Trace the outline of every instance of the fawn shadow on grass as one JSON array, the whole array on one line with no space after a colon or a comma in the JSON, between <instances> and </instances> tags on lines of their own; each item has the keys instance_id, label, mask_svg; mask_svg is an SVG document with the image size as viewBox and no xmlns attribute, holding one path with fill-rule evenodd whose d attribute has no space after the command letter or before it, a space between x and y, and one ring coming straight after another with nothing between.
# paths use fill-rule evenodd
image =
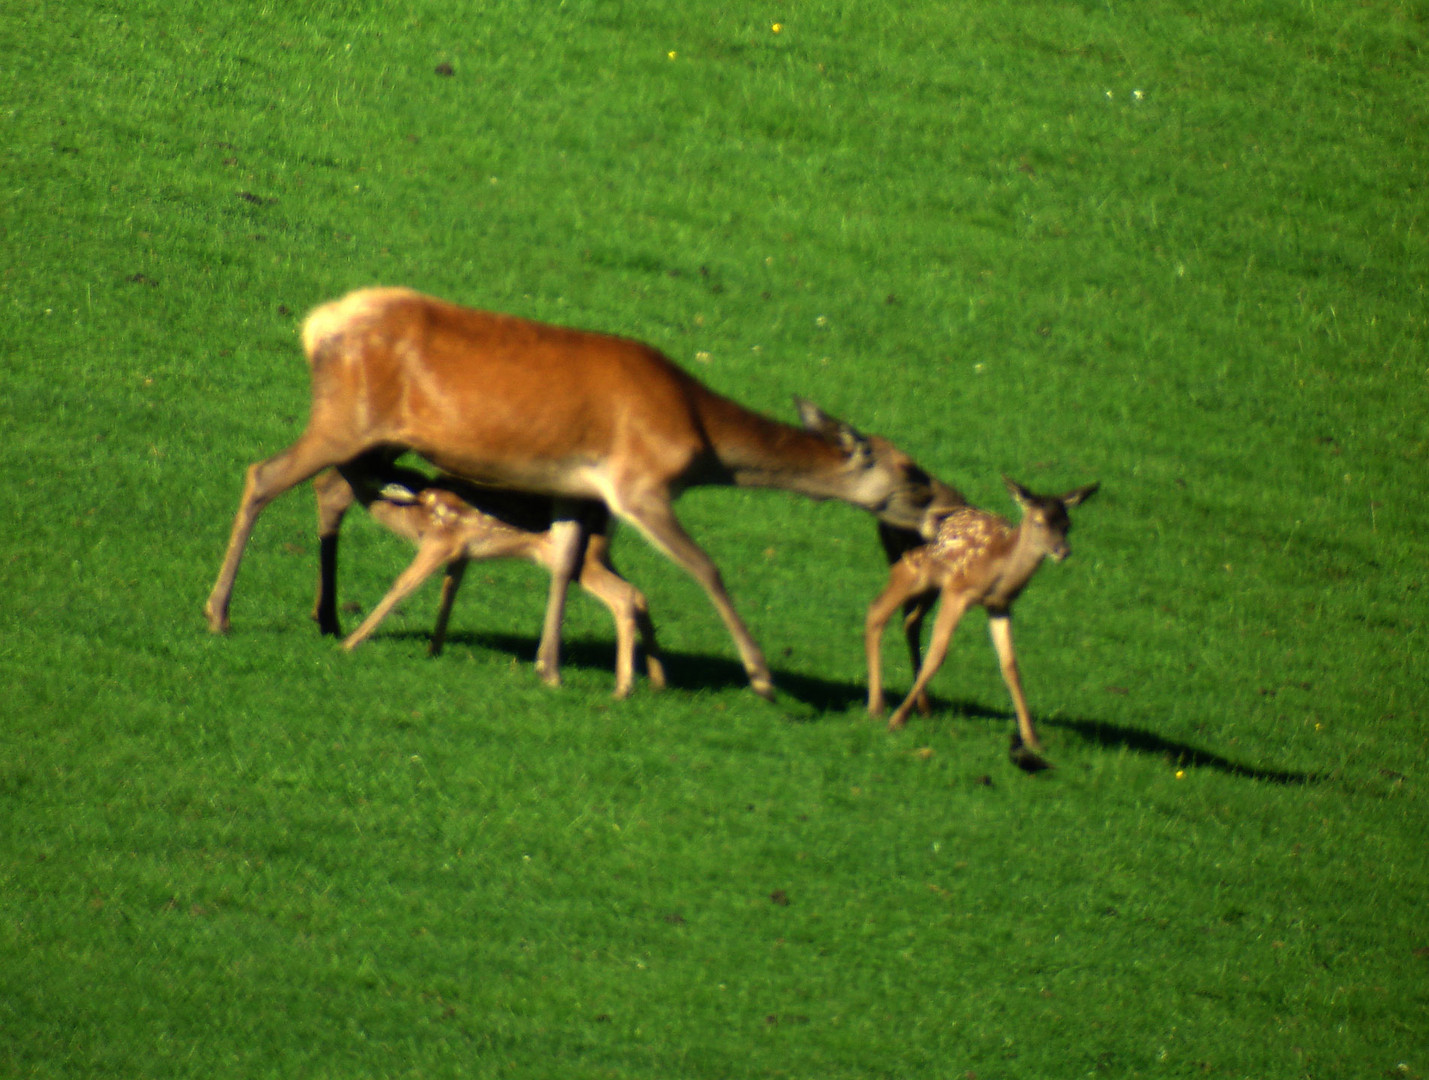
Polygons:
<instances>
[{"instance_id":1,"label":"fawn shadow on grass","mask_svg":"<svg viewBox=\"0 0 1429 1080\"><path fill-rule=\"evenodd\" d=\"M1043 726L1075 732L1086 741L1110 748L1126 748L1140 753L1161 756L1174 765L1193 768L1211 768L1235 776L1273 784L1294 785L1317 783L1325 777L1310 773L1252 767L1188 744L1166 739L1146 730L1103 721L1080 718L1059 718L1042 722Z\"/></svg>"},{"instance_id":2,"label":"fawn shadow on grass","mask_svg":"<svg viewBox=\"0 0 1429 1080\"><path fill-rule=\"evenodd\" d=\"M1315 783L1325 778L1317 774L1250 766L1187 743L1165 738L1149 730L1096 719L1073 717L1044 718L1033 715L1039 729L1072 732L1086 742L1110 749L1127 749L1144 755L1161 757L1170 765L1188 768L1210 768L1233 776L1279 785L1295 785ZM999 721L1016 725L1016 714L967 701L948 701L932 696L934 716L941 715Z\"/></svg>"},{"instance_id":3,"label":"fawn shadow on grass","mask_svg":"<svg viewBox=\"0 0 1429 1080\"><path fill-rule=\"evenodd\" d=\"M1127 749L1144 755L1161 757L1170 765L1189 768L1209 768L1234 776L1278 785L1294 785L1314 783L1324 778L1315 774L1250 766L1186 743L1165 738L1149 730L1096 719L1069 717L1043 718L1034 715L1034 721L1041 730L1060 730L1073 733L1084 741L1109 749ZM941 701L933 696L933 712L969 718L995 720L1015 724L1015 714L966 701Z\"/></svg>"},{"instance_id":4,"label":"fawn shadow on grass","mask_svg":"<svg viewBox=\"0 0 1429 1080\"><path fill-rule=\"evenodd\" d=\"M1109 749L1124 749L1164 759L1177 767L1213 769L1236 777L1281 785L1310 784L1324 779L1317 774L1257 767L1238 762L1208 750L1157 735L1153 731L1097 719L1075 717L1035 718L1041 728L1070 732L1085 741ZM827 712L842 712L864 705L867 688L861 683L839 681L773 668L774 683L780 691L811 709L812 715L790 716L790 720L808 722ZM732 659L693 653L661 651L669 684L673 689L738 689L747 686L747 676L740 664ZM534 662L537 639L519 635L468 632L449 635L449 643L502 652ZM562 647L562 665L614 672L614 646L606 640L567 640ZM952 718L1015 723L1014 713L970 701L941 699L933 696L934 720ZM424 637L418 633L404 632L392 636Z\"/></svg>"}]
</instances>

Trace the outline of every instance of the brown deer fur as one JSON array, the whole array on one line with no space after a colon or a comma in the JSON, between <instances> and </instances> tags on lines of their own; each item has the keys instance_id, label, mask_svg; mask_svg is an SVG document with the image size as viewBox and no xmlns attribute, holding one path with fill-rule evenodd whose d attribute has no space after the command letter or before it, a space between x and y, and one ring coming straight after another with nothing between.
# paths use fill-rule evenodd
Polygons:
<instances>
[{"instance_id":1,"label":"brown deer fur","mask_svg":"<svg viewBox=\"0 0 1429 1080\"><path fill-rule=\"evenodd\" d=\"M932 494L928 476L887 440L866 436L801 402L804 430L761 416L710 390L654 349L630 340L467 309L403 289L367 289L315 309L302 328L312 382L312 407L307 429L289 449L250 467L221 570L205 607L211 630L226 632L231 593L246 543L260 511L275 497L326 469L368 455L389 462L411 449L445 472L485 485L568 499L601 500L700 583L731 633L755 691L773 694L766 660L733 607L716 566L681 527L671 503L684 489L699 485L765 486L851 502L895 526L918 529ZM561 500L552 529L555 565L546 625L558 618L580 543L579 524Z\"/></svg>"}]
</instances>

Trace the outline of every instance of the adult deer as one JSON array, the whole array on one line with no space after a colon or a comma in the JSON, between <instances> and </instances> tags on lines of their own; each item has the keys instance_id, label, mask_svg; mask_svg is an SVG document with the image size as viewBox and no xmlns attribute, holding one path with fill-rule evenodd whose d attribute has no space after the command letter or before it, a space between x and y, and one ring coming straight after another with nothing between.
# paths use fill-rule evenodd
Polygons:
<instances>
[{"instance_id":1,"label":"adult deer","mask_svg":"<svg viewBox=\"0 0 1429 1080\"><path fill-rule=\"evenodd\" d=\"M368 289L317 308L303 324L303 341L313 385L309 426L290 448L250 467L221 570L205 607L211 630L226 632L230 598L243 551L259 513L274 497L328 468L368 454L386 462L413 450L443 471L476 483L570 499L599 499L699 582L728 628L755 692L773 695L767 662L731 603L717 568L677 521L671 503L683 490L700 485L763 486L849 502L898 527L918 529L932 494L929 476L887 440L866 436L801 401L798 408L806 431L762 416L708 389L653 348L630 340L467 309L403 289ZM546 624L562 602L580 544L580 528L569 509L558 503L552 538L558 552Z\"/></svg>"},{"instance_id":2,"label":"adult deer","mask_svg":"<svg viewBox=\"0 0 1429 1080\"><path fill-rule=\"evenodd\" d=\"M548 497L482 488L448 477L431 478L412 469L389 468L375 474L349 466L322 472L312 481L318 504L321 560L318 591L313 616L324 633L340 635L336 596L336 538L343 517L355 500L379 523L418 546L416 557L357 629L342 642L350 651L366 640L391 610L441 567L446 567L439 611L428 652L435 657L442 650L452 605L469 561L518 557L550 569L554 555L551 534L553 501ZM615 571L609 556L610 513L602 503L587 502L581 524L589 536L577 576L578 583L609 608L615 624L617 641L616 698L626 697L633 690L635 642L638 633L643 644L649 678L658 689L666 684L645 596ZM553 653L552 677L558 677L559 661Z\"/></svg>"},{"instance_id":3,"label":"adult deer","mask_svg":"<svg viewBox=\"0 0 1429 1080\"><path fill-rule=\"evenodd\" d=\"M889 729L901 729L914 706L926 714L929 710L925 688L944 660L956 625L969 607L982 606L988 610L990 632L1004 680L1014 701L1020 744L1036 752L1041 749L1020 682L1010 626L1011 607L1047 556L1060 563L1070 553L1068 509L1088 500L1099 488L1096 483L1056 496L1038 496L1005 476L1004 482L1024 513L1016 528L1002 517L969 505L938 505L929 511L928 542L904 550L893 565L887 587L867 609L865 643L869 671L869 712L876 716L884 711L880 636L897 606L905 605L908 640L916 676L912 689L890 718ZM942 600L925 661L918 663L922 621L933 604ZM885 538L885 549L894 554Z\"/></svg>"}]
</instances>

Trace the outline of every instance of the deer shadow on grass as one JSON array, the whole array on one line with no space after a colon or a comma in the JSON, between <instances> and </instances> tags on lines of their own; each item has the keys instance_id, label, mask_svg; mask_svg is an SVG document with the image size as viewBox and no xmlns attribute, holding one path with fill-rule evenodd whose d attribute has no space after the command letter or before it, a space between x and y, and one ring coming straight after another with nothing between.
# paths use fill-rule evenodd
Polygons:
<instances>
[{"instance_id":1,"label":"deer shadow on grass","mask_svg":"<svg viewBox=\"0 0 1429 1080\"><path fill-rule=\"evenodd\" d=\"M1077 717L1040 717L1037 724L1044 729L1066 731L1086 742L1111 750L1125 749L1140 754L1159 757L1178 767L1213 769L1232 776L1279 785L1311 784L1325 779L1319 774L1252 766L1188 743L1163 737L1150 730L1095 718ZM774 667L772 673L777 688L813 711L811 715L789 717L793 722L815 722L823 714L863 707L867 697L864 683L829 679ZM739 661L697 653L661 650L670 689L679 690L743 690L749 683L745 672ZM524 662L533 662L538 644L537 638L515 634L470 631L449 634L448 645L505 653ZM911 719L911 723L943 723L960 720L1016 724L1015 713L963 699L947 699L932 694L933 717ZM567 639L562 646L562 666L608 672L614 672L614 644L600 639ZM427 639L422 631L397 631L385 636L401 639Z\"/></svg>"},{"instance_id":2,"label":"deer shadow on grass","mask_svg":"<svg viewBox=\"0 0 1429 1080\"><path fill-rule=\"evenodd\" d=\"M1233 776L1279 785L1301 785L1321 782L1325 778L1318 774L1250 766L1189 744L1164 738L1148 730L1099 720L1082 718L1057 718L1043 721L1043 726L1074 732L1085 741L1109 748L1122 748L1145 754L1159 756L1174 765L1193 768L1211 768Z\"/></svg>"},{"instance_id":3,"label":"deer shadow on grass","mask_svg":"<svg viewBox=\"0 0 1429 1080\"><path fill-rule=\"evenodd\" d=\"M736 659L660 649L669 687L677 691L741 689L748 687L748 675ZM827 679L773 667L772 672L777 689L818 713L845 710L866 700L864 685ZM528 635L483 631L449 632L446 645L506 654L524 663L534 662L539 640ZM614 673L615 645L607 639L565 638L561 646L561 667ZM398 630L378 636L397 640L424 641L430 638L424 630ZM637 671L643 677L643 654L637 654ZM649 682L637 676L637 694Z\"/></svg>"},{"instance_id":4,"label":"deer shadow on grass","mask_svg":"<svg viewBox=\"0 0 1429 1080\"><path fill-rule=\"evenodd\" d=\"M1036 718L1039 729L1071 732L1085 742L1110 750L1123 749L1164 759L1168 764L1180 767L1213 769L1232 776L1280 785L1296 785L1316 783L1325 778L1318 774L1251 766L1188 743L1166 738L1149 730L1099 719L1055 716ZM1011 723L1015 730L1016 718L1015 713L964 700L945 700L932 695L933 717L995 721L1001 724Z\"/></svg>"}]
</instances>

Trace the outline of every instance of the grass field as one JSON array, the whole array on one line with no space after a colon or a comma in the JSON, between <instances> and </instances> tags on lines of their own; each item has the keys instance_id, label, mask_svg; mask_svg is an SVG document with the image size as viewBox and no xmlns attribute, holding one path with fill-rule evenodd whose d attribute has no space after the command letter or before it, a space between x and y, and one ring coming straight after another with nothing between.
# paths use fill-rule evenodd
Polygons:
<instances>
[{"instance_id":1,"label":"grass field","mask_svg":"<svg viewBox=\"0 0 1429 1080\"><path fill-rule=\"evenodd\" d=\"M34 3L0 7L0 1077L1416 1077L1429 1074L1429 755L1424 674L1429 470L1429 6L1422 0L1202 2L612 3ZM610 620L587 598L572 602L564 688L544 689L531 668L546 582L531 566L475 566L441 659L424 656L437 594L430 586L349 657L307 620L317 559L311 496L295 491L263 514L238 583L229 638L208 635L202 615L248 463L284 448L303 427L309 392L295 328L312 305L368 283L407 284L463 303L642 338L750 407L792 420L793 393L895 441L984 506L1011 513L1000 472L1051 492L1099 479L1100 496L1077 512L1073 559L1042 571L1016 609L1023 678L1056 770L1026 777L1006 757L1012 711L979 615L970 616L933 688L939 710L893 736L863 714L862 614L886 576L868 516L771 492L697 491L680 502L682 520L716 560L776 673L778 704L751 695L725 630L696 586L628 530L615 543L619 565L650 596L673 686L614 703ZM343 598L370 607L408 559L404 546L356 514L345 531ZM892 693L910 684L900 647L887 641Z\"/></svg>"}]
</instances>

